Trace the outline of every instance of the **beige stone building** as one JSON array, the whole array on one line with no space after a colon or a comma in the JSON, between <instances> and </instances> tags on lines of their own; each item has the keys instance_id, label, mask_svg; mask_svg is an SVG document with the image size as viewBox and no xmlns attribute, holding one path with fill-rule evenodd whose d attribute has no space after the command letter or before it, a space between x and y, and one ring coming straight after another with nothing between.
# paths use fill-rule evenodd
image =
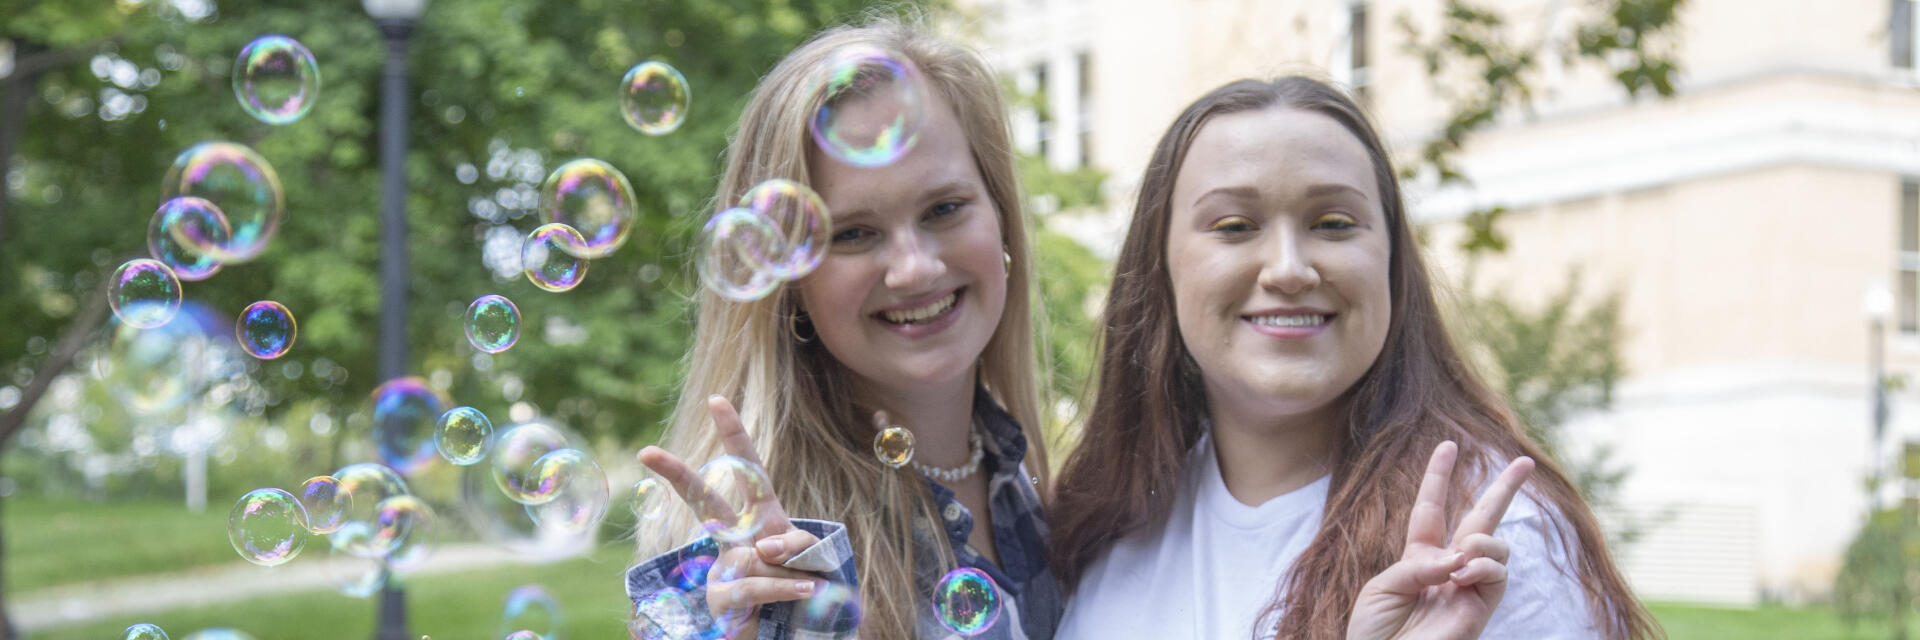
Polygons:
<instances>
[{"instance_id":1,"label":"beige stone building","mask_svg":"<svg viewBox=\"0 0 1920 640\"><path fill-rule=\"evenodd\" d=\"M1621 506L1628 513L1659 516L1642 542L1621 551L1631 580L1647 598L1742 605L1823 597L1868 504L1861 482L1874 468L1867 291L1889 291L1884 348L1890 373L1920 373L1920 98L1912 0L1688 0L1677 50L1685 70L1674 100L1629 100L1603 67L1589 60L1565 69L1554 54L1592 3L1569 0L1479 0L1505 12L1517 38L1547 51L1532 114L1516 110L1474 141L1461 159L1475 185L1445 190L1409 187L1413 215L1430 226L1433 263L1458 276L1458 218L1473 208L1504 204L1511 251L1482 265L1479 283L1533 301L1561 287L1570 268L1581 269L1588 291L1617 290L1623 296L1628 376L1611 413L1583 417L1572 427L1579 444L1609 444L1632 470ZM1389 144L1405 153L1430 136L1445 110L1422 64L1401 51L1400 16L1432 32L1440 0L974 0L964 3L988 57L1025 90L1042 92L1051 106L1047 121L1026 113L1015 135L1059 168L1093 165L1111 172L1108 192L1117 210L1127 205L1151 147L1182 106L1213 87L1240 77L1302 72L1336 80L1362 92ZM1109 256L1117 246L1124 210L1062 216L1050 222ZM1920 435L1920 392L1893 392L1888 444Z\"/></svg>"}]
</instances>

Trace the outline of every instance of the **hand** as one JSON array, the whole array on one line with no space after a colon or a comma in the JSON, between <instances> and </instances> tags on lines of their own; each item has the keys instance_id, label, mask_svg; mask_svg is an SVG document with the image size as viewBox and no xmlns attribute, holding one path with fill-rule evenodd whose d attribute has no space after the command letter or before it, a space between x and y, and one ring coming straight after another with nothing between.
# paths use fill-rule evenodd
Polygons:
<instances>
[{"instance_id":1,"label":"hand","mask_svg":"<svg viewBox=\"0 0 1920 640\"><path fill-rule=\"evenodd\" d=\"M767 500L757 506L765 523L750 544L724 549L710 570L707 588L707 603L714 620L732 622L728 637L752 638L757 632L757 606L811 597L819 577L780 565L819 541L817 537L792 525L776 495L769 491ZM672 453L653 445L640 450L638 460L666 480L688 504L724 505L720 500L701 500L709 491L697 472ZM709 407L719 439L727 453L759 465L758 455L733 406L721 396L709 397Z\"/></svg>"},{"instance_id":2,"label":"hand","mask_svg":"<svg viewBox=\"0 0 1920 640\"><path fill-rule=\"evenodd\" d=\"M1508 506L1533 469L1534 461L1524 456L1513 460L1461 521L1450 544L1445 539L1445 509L1457 448L1450 440L1439 445L1432 454L1410 515L1406 544L1400 560L1365 584L1356 600L1348 627L1348 640L1423 639L1476 639L1499 603L1506 589L1508 544L1492 535Z\"/></svg>"}]
</instances>

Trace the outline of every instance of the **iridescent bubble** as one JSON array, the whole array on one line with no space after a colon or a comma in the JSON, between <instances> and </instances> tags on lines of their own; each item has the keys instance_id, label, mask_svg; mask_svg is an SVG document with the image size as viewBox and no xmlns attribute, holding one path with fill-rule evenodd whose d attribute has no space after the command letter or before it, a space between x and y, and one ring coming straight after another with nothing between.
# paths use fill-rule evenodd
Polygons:
<instances>
[{"instance_id":1,"label":"iridescent bubble","mask_svg":"<svg viewBox=\"0 0 1920 640\"><path fill-rule=\"evenodd\" d=\"M159 626L148 623L140 623L129 626L124 630L122 640L169 640L168 636Z\"/></svg>"},{"instance_id":2,"label":"iridescent bubble","mask_svg":"<svg viewBox=\"0 0 1920 640\"><path fill-rule=\"evenodd\" d=\"M161 201L183 196L195 196L210 202L223 213L229 225L224 240L216 232L219 226L183 225L173 229L173 238L185 246L227 264L249 261L263 252L284 217L284 198L281 184L272 166L255 151L243 145L224 141L212 141L196 144L177 156L162 182Z\"/></svg>"},{"instance_id":3,"label":"iridescent bubble","mask_svg":"<svg viewBox=\"0 0 1920 640\"><path fill-rule=\"evenodd\" d=\"M796 279L811 273L822 261L831 241L832 225L830 213L819 195L807 186L786 179L772 179L759 184L743 196L739 206L746 207L773 223L775 232L781 241L766 245L747 243L748 256L757 266L765 268L773 277L788 280Z\"/></svg>"},{"instance_id":4,"label":"iridescent bubble","mask_svg":"<svg viewBox=\"0 0 1920 640\"><path fill-rule=\"evenodd\" d=\"M629 496L629 507L638 519L645 521L653 521L664 517L674 498L670 488L658 477L648 476L635 483Z\"/></svg>"},{"instance_id":5,"label":"iridescent bubble","mask_svg":"<svg viewBox=\"0 0 1920 640\"><path fill-rule=\"evenodd\" d=\"M412 474L436 458L437 452L433 441L438 417L449 408L451 403L444 395L430 387L425 380L417 377L404 377L387 381L375 389L371 395L373 434L382 462L403 474Z\"/></svg>"},{"instance_id":6,"label":"iridescent bubble","mask_svg":"<svg viewBox=\"0 0 1920 640\"><path fill-rule=\"evenodd\" d=\"M568 448L556 450L544 455L534 463L531 477L537 478L538 485L558 487L557 493L552 499L528 507L529 514L542 529L553 529L570 534L584 532L598 525L605 515L610 501L609 489L604 471L590 456L580 450Z\"/></svg>"},{"instance_id":7,"label":"iridescent bubble","mask_svg":"<svg viewBox=\"0 0 1920 640\"><path fill-rule=\"evenodd\" d=\"M246 307L237 318L236 325L237 339L243 350L254 357L266 360L275 359L286 354L294 343L297 333L297 323L292 313L283 304L273 301L258 301Z\"/></svg>"},{"instance_id":8,"label":"iridescent bubble","mask_svg":"<svg viewBox=\"0 0 1920 640\"><path fill-rule=\"evenodd\" d=\"M541 635L529 630L516 630L504 636L502 640L545 640Z\"/></svg>"},{"instance_id":9,"label":"iridescent bubble","mask_svg":"<svg viewBox=\"0 0 1920 640\"><path fill-rule=\"evenodd\" d=\"M812 638L853 638L861 620L861 609L857 592L843 584L833 582L817 583L814 594L798 606L800 617L795 629L802 636Z\"/></svg>"},{"instance_id":10,"label":"iridescent bubble","mask_svg":"<svg viewBox=\"0 0 1920 640\"><path fill-rule=\"evenodd\" d=\"M303 549L309 534L309 525L306 512L297 499L288 492L273 488L252 490L241 497L230 512L228 522L229 539L234 549L247 561L262 566L277 566L293 559Z\"/></svg>"},{"instance_id":11,"label":"iridescent bubble","mask_svg":"<svg viewBox=\"0 0 1920 640\"><path fill-rule=\"evenodd\" d=\"M934 593L934 608L941 624L951 630L964 636L978 635L993 626L1002 611L1001 595L991 577L978 569L963 567L949 572L939 582Z\"/></svg>"},{"instance_id":12,"label":"iridescent bubble","mask_svg":"<svg viewBox=\"0 0 1920 640\"><path fill-rule=\"evenodd\" d=\"M516 502L528 505L540 504L558 497L560 476L540 474L559 470L558 466L542 468L537 463L550 452L569 448L568 440L559 430L541 423L528 423L511 428L501 433L493 453L491 464L494 478L502 493Z\"/></svg>"},{"instance_id":13,"label":"iridescent bubble","mask_svg":"<svg viewBox=\"0 0 1920 640\"><path fill-rule=\"evenodd\" d=\"M670 573L669 577L682 591L692 591L707 584L709 575L718 557L711 555L699 555L682 562Z\"/></svg>"},{"instance_id":14,"label":"iridescent bubble","mask_svg":"<svg viewBox=\"0 0 1920 640\"><path fill-rule=\"evenodd\" d=\"M343 551L365 557L383 557L391 554L399 541L391 530L384 538L380 533L383 527L381 507L389 498L412 495L401 475L389 467L375 463L359 463L344 467L332 475L338 480L338 495L336 499L343 507L342 524L332 535L332 544Z\"/></svg>"},{"instance_id":15,"label":"iridescent bubble","mask_svg":"<svg viewBox=\"0 0 1920 640\"><path fill-rule=\"evenodd\" d=\"M149 254L172 268L179 279L185 281L197 281L206 279L219 271L222 263L212 255L199 251L180 242L176 236L203 237L216 244L230 243L231 229L223 213L208 200L190 196L168 199L156 211L150 222L147 239Z\"/></svg>"},{"instance_id":16,"label":"iridescent bubble","mask_svg":"<svg viewBox=\"0 0 1920 640\"><path fill-rule=\"evenodd\" d=\"M491 354L503 352L516 344L520 330L520 313L516 305L506 297L494 293L475 299L466 310L464 329L470 344L480 351Z\"/></svg>"},{"instance_id":17,"label":"iridescent bubble","mask_svg":"<svg viewBox=\"0 0 1920 640\"><path fill-rule=\"evenodd\" d=\"M575 256L584 251L586 242L576 230L564 224L550 223L540 226L530 233L522 247L522 261L528 278L536 286L547 291L560 292L569 290L579 285L587 271L588 262Z\"/></svg>"},{"instance_id":18,"label":"iridescent bubble","mask_svg":"<svg viewBox=\"0 0 1920 640\"><path fill-rule=\"evenodd\" d=\"M405 574L421 568L432 553L443 541L435 513L426 502L413 496L389 498L382 506L383 521L398 521L404 518L407 523L405 534L399 537L399 541L394 550L385 560L390 571L396 574Z\"/></svg>"},{"instance_id":19,"label":"iridescent bubble","mask_svg":"<svg viewBox=\"0 0 1920 640\"><path fill-rule=\"evenodd\" d=\"M516 588L507 595L502 612L502 617L499 627L501 633L506 634L511 630L525 630L521 632L536 634L532 637L543 637L558 640L557 635L563 624L560 605L544 588L536 584L528 584Z\"/></svg>"},{"instance_id":20,"label":"iridescent bubble","mask_svg":"<svg viewBox=\"0 0 1920 640\"><path fill-rule=\"evenodd\" d=\"M665 135L677 129L683 123L690 99L690 89L683 75L673 67L660 61L645 61L631 68L622 80L621 112L627 122L642 133L653 136Z\"/></svg>"},{"instance_id":21,"label":"iridescent bubble","mask_svg":"<svg viewBox=\"0 0 1920 640\"><path fill-rule=\"evenodd\" d=\"M311 110L320 88L320 74L315 59L309 50L296 40L282 35L267 35L256 39L242 49L233 69L233 90L242 107L250 116L272 125L284 125L298 120Z\"/></svg>"},{"instance_id":22,"label":"iridescent bubble","mask_svg":"<svg viewBox=\"0 0 1920 640\"><path fill-rule=\"evenodd\" d=\"M322 475L311 478L303 484L299 499L309 518L309 528L312 533L325 535L337 531L344 522L346 496L341 493L339 481L335 477Z\"/></svg>"},{"instance_id":23,"label":"iridescent bubble","mask_svg":"<svg viewBox=\"0 0 1920 640\"><path fill-rule=\"evenodd\" d=\"M782 281L751 256L772 254L771 247L779 243L780 233L770 220L744 207L736 207L720 211L708 221L698 242L696 264L702 283L711 291L729 300L747 302L763 298L777 288Z\"/></svg>"},{"instance_id":24,"label":"iridescent bubble","mask_svg":"<svg viewBox=\"0 0 1920 640\"><path fill-rule=\"evenodd\" d=\"M142 329L121 322L113 331L106 358L94 361L94 371L105 383L115 399L136 416L158 416L176 411L195 401L205 404L211 400L205 390L209 385L245 372L245 364L225 334L228 322L203 304L185 301L172 320L158 327Z\"/></svg>"},{"instance_id":25,"label":"iridescent bubble","mask_svg":"<svg viewBox=\"0 0 1920 640\"><path fill-rule=\"evenodd\" d=\"M442 457L454 464L463 466L476 463L486 456L492 443L493 425L485 414L474 408L462 406L449 410L440 416L435 433L435 444Z\"/></svg>"},{"instance_id":26,"label":"iridescent bubble","mask_svg":"<svg viewBox=\"0 0 1920 640\"><path fill-rule=\"evenodd\" d=\"M141 329L155 328L168 323L180 309L183 290L174 272L163 263L152 259L134 259L123 264L113 274L108 293L110 306L115 314L125 325Z\"/></svg>"},{"instance_id":27,"label":"iridescent bubble","mask_svg":"<svg viewBox=\"0 0 1920 640\"><path fill-rule=\"evenodd\" d=\"M815 82L818 109L809 122L810 133L821 150L843 163L858 167L870 168L890 164L905 155L915 144L925 119L925 105L918 71L896 54L871 45L849 45L831 53L818 71Z\"/></svg>"},{"instance_id":28,"label":"iridescent bubble","mask_svg":"<svg viewBox=\"0 0 1920 640\"><path fill-rule=\"evenodd\" d=\"M461 468L459 491L460 512L466 522L482 539L511 553L518 559L534 562L549 562L578 556L594 550L598 529L572 533L536 524L526 505L511 499L503 492L490 464L478 464ZM497 444L489 459L499 457L501 448ZM512 425L496 434L501 434L526 425Z\"/></svg>"},{"instance_id":29,"label":"iridescent bubble","mask_svg":"<svg viewBox=\"0 0 1920 640\"><path fill-rule=\"evenodd\" d=\"M182 640L255 640L255 637L244 632L229 628L212 628L193 632Z\"/></svg>"},{"instance_id":30,"label":"iridescent bubble","mask_svg":"<svg viewBox=\"0 0 1920 640\"><path fill-rule=\"evenodd\" d=\"M663 640L702 637L702 630L696 622L695 605L692 599L679 589L667 587L644 596L635 601L633 614L629 623L629 633L637 640Z\"/></svg>"},{"instance_id":31,"label":"iridescent bubble","mask_svg":"<svg viewBox=\"0 0 1920 640\"><path fill-rule=\"evenodd\" d=\"M415 529L432 519L432 511L424 501L412 494L387 497L376 505L377 519L370 544L387 550L384 556L390 557L409 541Z\"/></svg>"},{"instance_id":32,"label":"iridescent bubble","mask_svg":"<svg viewBox=\"0 0 1920 640\"><path fill-rule=\"evenodd\" d=\"M625 242L638 215L633 188L624 174L606 162L590 157L570 161L556 168L546 179L542 186L539 212L542 223L558 223L571 227L579 234L581 242L577 244L561 243L560 247L574 257L592 259L607 257Z\"/></svg>"},{"instance_id":33,"label":"iridescent bubble","mask_svg":"<svg viewBox=\"0 0 1920 640\"><path fill-rule=\"evenodd\" d=\"M354 550L372 546L373 528L365 523L353 522L330 535L331 547L326 569L329 580L336 590L349 597L366 598L381 590L391 575L384 556L377 555L369 556L358 553Z\"/></svg>"},{"instance_id":34,"label":"iridescent bubble","mask_svg":"<svg viewBox=\"0 0 1920 640\"><path fill-rule=\"evenodd\" d=\"M879 430L874 437L873 448L876 458L894 468L899 468L909 463L913 457L915 441L912 433L903 427L890 424L885 412L877 412L875 416L876 426Z\"/></svg>"},{"instance_id":35,"label":"iridescent bubble","mask_svg":"<svg viewBox=\"0 0 1920 640\"><path fill-rule=\"evenodd\" d=\"M721 542L739 544L748 542L764 525L763 506L773 499L770 479L760 465L732 455L723 455L708 462L699 471L699 484L688 491L694 496L689 502L708 534Z\"/></svg>"}]
</instances>

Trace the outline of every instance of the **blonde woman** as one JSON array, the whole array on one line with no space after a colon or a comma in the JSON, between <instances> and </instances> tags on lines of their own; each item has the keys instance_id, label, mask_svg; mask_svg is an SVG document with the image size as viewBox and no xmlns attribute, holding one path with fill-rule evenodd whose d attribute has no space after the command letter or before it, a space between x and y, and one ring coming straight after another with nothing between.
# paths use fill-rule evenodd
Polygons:
<instances>
[{"instance_id":1,"label":"blonde woman","mask_svg":"<svg viewBox=\"0 0 1920 640\"><path fill-rule=\"evenodd\" d=\"M628 594L637 602L675 584L694 587L693 627L711 629L716 619L731 637L792 637L792 601L808 598L822 577L858 584L861 635L872 639L950 636L933 616L932 588L944 573L959 566L980 569L998 585L1005 610L982 638L1050 638L1064 604L1046 562L1039 496L1048 466L1039 432L1029 248L1019 201L1005 107L993 72L972 51L895 22L827 30L789 54L759 83L741 119L714 202L732 203L761 181L780 177L808 185L820 194L834 218L829 252L816 270L755 302L739 303L701 292L688 375L661 447L647 447L639 458L684 494L695 481L693 466L727 453L763 463L778 499L760 506L767 523L751 545L722 550L709 537L673 548L691 523L688 511L642 529L641 562L626 573ZM874 45L902 56L923 78L927 117L914 147L896 163L876 168L851 167L821 153L811 142L806 122L819 106L808 78L830 53L851 45ZM879 410L915 435L914 464L896 469L876 458L872 445ZM675 567L703 554L718 557L704 584L682 583Z\"/></svg>"}]
</instances>

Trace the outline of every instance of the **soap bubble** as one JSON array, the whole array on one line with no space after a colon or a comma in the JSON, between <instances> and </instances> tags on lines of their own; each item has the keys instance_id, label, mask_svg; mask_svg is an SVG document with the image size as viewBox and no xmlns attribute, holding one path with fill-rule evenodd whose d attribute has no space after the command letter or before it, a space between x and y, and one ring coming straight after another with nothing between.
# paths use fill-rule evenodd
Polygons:
<instances>
[{"instance_id":1,"label":"soap bubble","mask_svg":"<svg viewBox=\"0 0 1920 640\"><path fill-rule=\"evenodd\" d=\"M690 490L693 495L690 503L706 531L718 541L736 544L747 543L765 525L763 506L774 500L771 483L761 466L737 456L723 455L703 465L699 471L699 485Z\"/></svg>"},{"instance_id":2,"label":"soap bubble","mask_svg":"<svg viewBox=\"0 0 1920 640\"><path fill-rule=\"evenodd\" d=\"M253 636L237 630L228 628L212 628L198 631L188 635L182 640L256 640Z\"/></svg>"},{"instance_id":3,"label":"soap bubble","mask_svg":"<svg viewBox=\"0 0 1920 640\"><path fill-rule=\"evenodd\" d=\"M433 440L436 431L437 419L452 404L443 394L431 388L426 381L418 377L404 377L387 381L373 391L370 398L373 436L382 462L403 474L410 474L419 470L438 456Z\"/></svg>"},{"instance_id":4,"label":"soap bubble","mask_svg":"<svg viewBox=\"0 0 1920 640\"><path fill-rule=\"evenodd\" d=\"M551 640L558 640L557 632L564 626L559 603L541 585L529 584L516 588L507 595L502 613L502 619L499 626L501 634L507 633L511 630L523 630Z\"/></svg>"},{"instance_id":5,"label":"soap bubble","mask_svg":"<svg viewBox=\"0 0 1920 640\"><path fill-rule=\"evenodd\" d=\"M325 535L335 532L341 527L345 513L344 504L347 498L340 491L339 481L333 477L324 475L311 478L303 484L299 500L309 517L309 528L312 533Z\"/></svg>"},{"instance_id":6,"label":"soap bubble","mask_svg":"<svg viewBox=\"0 0 1920 640\"><path fill-rule=\"evenodd\" d=\"M535 505L552 500L559 495L561 477L552 475L542 476L542 472L555 472L563 469L557 465L543 468L537 463L550 452L570 448L567 439L558 429L543 423L527 423L501 432L491 459L492 474L501 492L517 503Z\"/></svg>"},{"instance_id":7,"label":"soap bubble","mask_svg":"<svg viewBox=\"0 0 1920 640\"><path fill-rule=\"evenodd\" d=\"M233 68L233 90L242 107L250 116L272 125L284 125L298 120L312 109L320 87L320 74L314 57L306 47L294 39L280 35L267 35L256 39L242 49Z\"/></svg>"},{"instance_id":8,"label":"soap bubble","mask_svg":"<svg viewBox=\"0 0 1920 640\"><path fill-rule=\"evenodd\" d=\"M629 506L637 518L643 521L653 521L664 517L670 504L674 501L670 487L657 477L648 476L636 482L629 496Z\"/></svg>"},{"instance_id":9,"label":"soap bubble","mask_svg":"<svg viewBox=\"0 0 1920 640\"><path fill-rule=\"evenodd\" d=\"M682 591L692 591L708 584L709 574L717 560L716 556L702 554L689 559L679 564L669 573L669 577Z\"/></svg>"},{"instance_id":10,"label":"soap bubble","mask_svg":"<svg viewBox=\"0 0 1920 640\"><path fill-rule=\"evenodd\" d=\"M811 273L823 260L831 242L832 228L831 216L820 196L807 186L786 179L772 179L755 186L744 195L739 204L771 222L775 233L781 241L764 245L747 244L748 256L757 266L765 268L776 279L793 280Z\"/></svg>"},{"instance_id":11,"label":"soap bubble","mask_svg":"<svg viewBox=\"0 0 1920 640\"><path fill-rule=\"evenodd\" d=\"M915 441L913 434L903 427L889 424L885 412L878 412L875 416L876 427L880 430L876 433L873 445L874 453L879 460L894 468L899 468L909 463L913 457Z\"/></svg>"},{"instance_id":12,"label":"soap bubble","mask_svg":"<svg viewBox=\"0 0 1920 640\"><path fill-rule=\"evenodd\" d=\"M326 568L329 581L337 591L350 597L366 598L379 591L388 581L391 575L384 556L368 556L357 553L355 549L370 547L374 536L372 527L362 522L349 523L330 536L331 546Z\"/></svg>"},{"instance_id":13,"label":"soap bubble","mask_svg":"<svg viewBox=\"0 0 1920 640\"><path fill-rule=\"evenodd\" d=\"M294 496L280 489L266 488L251 491L241 497L230 512L228 522L229 539L234 549L247 561L262 566L279 566L298 556L307 541L309 526L306 512Z\"/></svg>"},{"instance_id":14,"label":"soap bubble","mask_svg":"<svg viewBox=\"0 0 1920 640\"><path fill-rule=\"evenodd\" d=\"M383 557L392 553L399 541L391 532L383 538L380 532L385 528L391 528L393 521L383 524L381 507L391 497L412 495L409 488L399 474L392 469L378 463L359 463L344 467L332 475L339 481L337 500L343 505L342 524L332 535L332 544L344 551L364 557Z\"/></svg>"},{"instance_id":15,"label":"soap bubble","mask_svg":"<svg viewBox=\"0 0 1920 640\"><path fill-rule=\"evenodd\" d=\"M279 358L289 351L297 336L297 323L292 313L283 304L273 301L258 301L246 307L236 319L236 333L238 341L244 351L257 358L269 360Z\"/></svg>"},{"instance_id":16,"label":"soap bubble","mask_svg":"<svg viewBox=\"0 0 1920 640\"><path fill-rule=\"evenodd\" d=\"M95 373L105 383L115 399L137 417L168 416L193 402L208 403L205 392L208 386L244 372L245 365L227 337L228 321L204 305L186 300L172 320L158 327L142 329L121 322L113 331L106 358L95 362Z\"/></svg>"},{"instance_id":17,"label":"soap bubble","mask_svg":"<svg viewBox=\"0 0 1920 640\"><path fill-rule=\"evenodd\" d=\"M535 286L547 291L560 292L570 290L579 285L587 271L588 263L577 256L585 251L586 242L579 232L565 224L550 223L540 226L530 233L522 247L522 261L527 277Z\"/></svg>"},{"instance_id":18,"label":"soap bubble","mask_svg":"<svg viewBox=\"0 0 1920 640\"><path fill-rule=\"evenodd\" d=\"M529 514L538 526L568 533L584 532L598 525L605 515L610 501L609 489L605 473L592 458L579 450L570 448L556 450L544 455L533 465L535 477L554 479L549 482L558 487L557 493L552 499L528 507Z\"/></svg>"},{"instance_id":19,"label":"soap bubble","mask_svg":"<svg viewBox=\"0 0 1920 640\"><path fill-rule=\"evenodd\" d=\"M541 222L565 224L580 235L578 243L561 243L559 247L574 257L592 259L607 257L625 242L638 215L633 188L624 174L606 162L588 157L567 162L554 170L543 182L539 204Z\"/></svg>"},{"instance_id":20,"label":"soap bubble","mask_svg":"<svg viewBox=\"0 0 1920 640\"><path fill-rule=\"evenodd\" d=\"M220 271L221 263L215 256L194 249L178 240L178 236L206 238L213 244L229 243L231 239L231 229L223 213L208 200L190 196L167 199L155 213L150 222L147 239L149 253L156 259L170 267L181 281L197 281L205 279Z\"/></svg>"},{"instance_id":21,"label":"soap bubble","mask_svg":"<svg viewBox=\"0 0 1920 640\"><path fill-rule=\"evenodd\" d=\"M698 618L693 600L680 590L668 587L643 596L635 602L633 614L629 624L629 631L632 637L638 640L676 640L687 638L704 637L703 630L696 622Z\"/></svg>"},{"instance_id":22,"label":"soap bubble","mask_svg":"<svg viewBox=\"0 0 1920 640\"><path fill-rule=\"evenodd\" d=\"M169 640L167 635L159 626L148 623L139 623L129 626L124 630L122 640Z\"/></svg>"},{"instance_id":23,"label":"soap bubble","mask_svg":"<svg viewBox=\"0 0 1920 640\"><path fill-rule=\"evenodd\" d=\"M870 168L892 164L911 150L927 117L919 72L896 54L871 45L849 45L831 53L818 71L814 84L819 108L809 122L811 135L820 149L837 160L856 167Z\"/></svg>"},{"instance_id":24,"label":"soap bubble","mask_svg":"<svg viewBox=\"0 0 1920 640\"><path fill-rule=\"evenodd\" d=\"M621 112L627 122L642 133L653 136L665 135L675 130L683 123L690 101L690 89L683 75L673 67L660 61L645 61L631 68L622 80Z\"/></svg>"},{"instance_id":25,"label":"soap bubble","mask_svg":"<svg viewBox=\"0 0 1920 640\"><path fill-rule=\"evenodd\" d=\"M284 197L281 184L272 166L254 150L243 145L224 141L210 141L196 144L177 156L162 182L161 201L183 196L194 196L210 202L224 214L228 224L223 240L216 225L181 225L172 230L174 239L194 251L209 255L223 263L235 263L250 260L262 253L284 217Z\"/></svg>"},{"instance_id":26,"label":"soap bubble","mask_svg":"<svg viewBox=\"0 0 1920 640\"><path fill-rule=\"evenodd\" d=\"M504 636L502 640L545 640L541 635L529 630L516 630Z\"/></svg>"},{"instance_id":27,"label":"soap bubble","mask_svg":"<svg viewBox=\"0 0 1920 640\"><path fill-rule=\"evenodd\" d=\"M975 568L963 567L947 573L936 586L934 598L934 607L941 625L963 636L978 635L993 626L1002 611L1001 596L997 586L987 574Z\"/></svg>"},{"instance_id":28,"label":"soap bubble","mask_svg":"<svg viewBox=\"0 0 1920 640\"><path fill-rule=\"evenodd\" d=\"M772 247L780 242L780 234L770 220L744 207L738 207L720 211L707 222L697 245L699 253L695 261L701 281L708 289L725 298L738 302L747 302L763 298L777 288L783 280L772 274L770 269L751 256L771 254Z\"/></svg>"},{"instance_id":29,"label":"soap bubble","mask_svg":"<svg viewBox=\"0 0 1920 640\"><path fill-rule=\"evenodd\" d=\"M480 351L491 354L503 352L515 345L520 333L520 313L516 305L506 297L490 293L474 300L466 311L464 329L470 344Z\"/></svg>"},{"instance_id":30,"label":"soap bubble","mask_svg":"<svg viewBox=\"0 0 1920 640\"><path fill-rule=\"evenodd\" d=\"M490 447L493 429L491 422L485 414L474 408L462 406L449 410L440 416L435 434L435 446L443 457L455 465L468 465L476 463L486 456Z\"/></svg>"},{"instance_id":31,"label":"soap bubble","mask_svg":"<svg viewBox=\"0 0 1920 640\"><path fill-rule=\"evenodd\" d=\"M163 263L152 259L134 259L123 264L113 274L108 293L110 305L114 313L125 325L142 329L154 328L169 323L181 306L182 291L180 283L173 271Z\"/></svg>"}]
</instances>

